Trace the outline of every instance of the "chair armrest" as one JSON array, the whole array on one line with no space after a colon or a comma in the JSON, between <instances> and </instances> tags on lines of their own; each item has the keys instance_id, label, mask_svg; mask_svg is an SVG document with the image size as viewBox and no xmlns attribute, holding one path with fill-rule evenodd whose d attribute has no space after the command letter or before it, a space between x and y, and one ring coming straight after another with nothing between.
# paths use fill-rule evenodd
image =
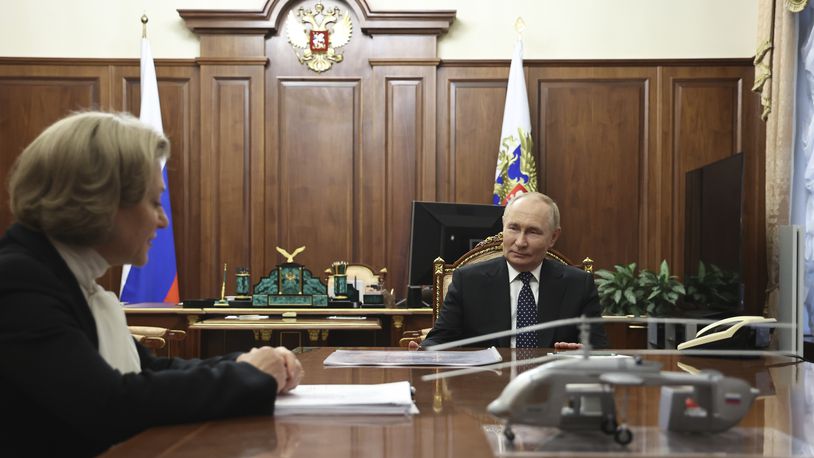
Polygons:
<instances>
[{"instance_id":1,"label":"chair armrest","mask_svg":"<svg viewBox=\"0 0 814 458\"><path fill-rule=\"evenodd\" d=\"M164 337L165 339L173 341L181 341L185 339L186 335L186 331L182 330L168 329Z\"/></svg>"},{"instance_id":2,"label":"chair armrest","mask_svg":"<svg viewBox=\"0 0 814 458\"><path fill-rule=\"evenodd\" d=\"M431 328L425 328L420 330L416 330L404 331L403 336L399 341L399 346L403 348L407 348L410 342L415 342L421 344L426 337L429 332Z\"/></svg>"},{"instance_id":3,"label":"chair armrest","mask_svg":"<svg viewBox=\"0 0 814 458\"><path fill-rule=\"evenodd\" d=\"M153 336L148 336L136 334L132 334L135 339L141 344L145 347L151 350L156 350L164 348L166 345L166 341L163 337Z\"/></svg>"},{"instance_id":4,"label":"chair armrest","mask_svg":"<svg viewBox=\"0 0 814 458\"><path fill-rule=\"evenodd\" d=\"M165 336L169 330L166 328L161 327L145 326L128 326L128 328L133 335L143 336L150 337L165 337Z\"/></svg>"}]
</instances>

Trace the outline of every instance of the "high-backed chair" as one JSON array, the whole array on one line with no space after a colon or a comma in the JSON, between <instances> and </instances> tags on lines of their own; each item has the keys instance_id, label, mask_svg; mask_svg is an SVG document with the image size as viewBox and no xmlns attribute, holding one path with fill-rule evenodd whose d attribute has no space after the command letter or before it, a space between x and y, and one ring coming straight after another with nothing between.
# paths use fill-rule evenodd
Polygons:
<instances>
[{"instance_id":1,"label":"high-backed chair","mask_svg":"<svg viewBox=\"0 0 814 458\"><path fill-rule=\"evenodd\" d=\"M436 258L433 264L433 279L432 292L433 324L438 317L448 288L452 280L452 275L456 268L481 262L501 256L503 239L502 232L484 239L471 250L451 264L447 264L442 258ZM400 346L404 347L408 346L410 341L422 342L430 328L417 331L405 331L404 335L400 342ZM570 259L556 250L552 249L547 252L546 258L555 260L567 265L575 265ZM587 272L593 272L593 259L585 258L579 266Z\"/></svg>"}]
</instances>

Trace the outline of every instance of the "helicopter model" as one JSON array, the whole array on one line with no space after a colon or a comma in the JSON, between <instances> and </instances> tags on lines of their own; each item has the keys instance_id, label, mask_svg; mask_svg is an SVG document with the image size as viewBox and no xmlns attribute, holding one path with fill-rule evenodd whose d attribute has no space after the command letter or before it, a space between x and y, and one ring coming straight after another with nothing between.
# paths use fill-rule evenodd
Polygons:
<instances>
[{"instance_id":1,"label":"helicopter model","mask_svg":"<svg viewBox=\"0 0 814 458\"><path fill-rule=\"evenodd\" d=\"M488 413L505 420L504 434L509 441L514 440L511 423L556 427L564 430L598 428L607 434L612 434L617 443L625 445L632 441L632 431L624 424L618 425L613 393L613 387L642 386L662 386L659 417L661 430L687 432L722 432L736 425L748 411L759 391L741 379L724 376L716 371L705 371L695 375L683 373L662 371L659 363L629 357L600 359L583 358L556 360L520 374L506 386L500 396L487 406Z\"/></svg>"},{"instance_id":2,"label":"helicopter model","mask_svg":"<svg viewBox=\"0 0 814 458\"><path fill-rule=\"evenodd\" d=\"M539 324L527 329L576 323L580 328L581 350L576 354L572 352L524 361L545 363L520 374L506 385L500 395L488 405L487 412L505 421L503 434L510 443L514 440L513 424L550 427L566 430L598 429L614 438L617 443L625 445L632 441L633 434L626 424L618 422L618 417L625 418L624 410L617 416L614 394L615 388L662 386L659 410L659 427L665 431L690 432L723 432L738 424L748 411L759 392L743 379L725 376L718 371L708 370L693 374L661 370L661 363L630 356L598 356L592 353L589 341L589 323L597 319L577 318ZM482 337L493 338L501 332ZM620 408L625 409L627 405L626 398ZM436 348L452 346L444 343Z\"/></svg>"}]
</instances>

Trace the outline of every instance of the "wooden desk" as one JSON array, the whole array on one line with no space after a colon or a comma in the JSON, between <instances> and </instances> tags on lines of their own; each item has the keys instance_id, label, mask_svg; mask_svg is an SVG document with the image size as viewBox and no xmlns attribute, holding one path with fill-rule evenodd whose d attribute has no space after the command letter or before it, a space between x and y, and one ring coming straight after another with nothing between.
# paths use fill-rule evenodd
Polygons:
<instances>
[{"instance_id":1,"label":"wooden desk","mask_svg":"<svg viewBox=\"0 0 814 458\"><path fill-rule=\"evenodd\" d=\"M286 343L283 338L285 331L308 331L310 342L326 342L330 330L355 331L377 331L382 329L380 320L376 318L352 319L309 318L306 314L306 318L280 318L252 319L248 320L240 319L210 318L190 324L189 329L197 331L212 330L249 330L253 332L255 341L268 342L275 346L282 346ZM272 341L272 331L280 331L276 342ZM298 346L303 346L301 339Z\"/></svg>"},{"instance_id":2,"label":"wooden desk","mask_svg":"<svg viewBox=\"0 0 814 458\"><path fill-rule=\"evenodd\" d=\"M219 332L213 328L191 327L197 323L214 319L221 319L229 315L266 315L273 319L280 319L292 314L299 320L320 320L332 316L364 316L369 323L377 322L379 327L375 328L368 324L359 326L355 329L347 324L339 326L296 330L289 326L284 344L292 348L305 345L359 346L364 345L398 346L398 342L405 330L416 330L432 327L432 308L323 308L319 307L295 308L183 308L173 304L163 303L142 303L125 305L125 313L129 325L156 326L187 331L187 338L172 350L173 354L188 358L206 357L230 351L245 351L256 345L280 344L279 334L273 337L269 328L265 333L254 333L251 327L243 326L236 328L221 327ZM204 328L209 332L203 333Z\"/></svg>"},{"instance_id":3,"label":"wooden desk","mask_svg":"<svg viewBox=\"0 0 814 458\"><path fill-rule=\"evenodd\" d=\"M320 348L299 354L306 371L304 383L313 384L343 383L376 383L407 380L416 388L415 401L421 413L413 417L385 416L363 418L347 417L250 417L150 429L111 449L103 456L114 457L160 456L165 457L198 456L365 457L455 457L477 458L493 456L484 427L500 424L485 411L487 404L497 396L510 378L510 371L488 372L433 382L422 382L419 377L437 370L398 368L324 368L321 363L331 352L332 348ZM647 357L662 362L665 370L678 370L677 363L699 369L714 368L728 375L743 377L762 392L739 427L762 434L769 429L792 435L810 444L814 443L811 413L811 396L805 393L805 378L809 379L809 391L814 377L814 365L808 363L788 364L788 360L722 360L676 357ZM629 388L628 424L632 426L655 426L658 422L659 388ZM780 434L769 433L761 447L748 450L750 454L760 456L781 456L790 454L789 444L779 439ZM614 450L613 441L600 434L600 440L608 440L608 450ZM701 455L711 455L717 451L714 446ZM511 357L509 350L500 350L506 359ZM704 436L713 440L721 436ZM645 442L644 447L656 446ZM577 452L566 456L580 456Z\"/></svg>"}]
</instances>

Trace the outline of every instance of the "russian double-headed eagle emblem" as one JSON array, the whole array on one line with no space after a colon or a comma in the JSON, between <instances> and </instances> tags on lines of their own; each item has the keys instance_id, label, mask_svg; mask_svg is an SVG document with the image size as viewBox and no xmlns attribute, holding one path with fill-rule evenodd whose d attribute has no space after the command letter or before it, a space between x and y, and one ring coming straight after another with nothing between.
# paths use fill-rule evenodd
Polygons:
<instances>
[{"instance_id":1,"label":"russian double-headed eagle emblem","mask_svg":"<svg viewBox=\"0 0 814 458\"><path fill-rule=\"evenodd\" d=\"M497 163L496 180L493 191L493 203L497 205L505 205L516 195L537 190L537 176L535 160L532 152L533 146L533 141L530 134L525 132L522 128L518 128L517 137L510 135L502 139Z\"/></svg>"},{"instance_id":2,"label":"russian double-headed eagle emblem","mask_svg":"<svg viewBox=\"0 0 814 458\"><path fill-rule=\"evenodd\" d=\"M286 32L289 40L300 63L307 65L309 69L319 73L329 70L333 64L343 61L343 54L337 53L337 49L343 47L350 41L353 27L350 16L347 10L340 18L341 10L337 7L325 9L323 3L317 3L313 9L299 8L296 15L293 10L289 11L286 26Z\"/></svg>"}]
</instances>

